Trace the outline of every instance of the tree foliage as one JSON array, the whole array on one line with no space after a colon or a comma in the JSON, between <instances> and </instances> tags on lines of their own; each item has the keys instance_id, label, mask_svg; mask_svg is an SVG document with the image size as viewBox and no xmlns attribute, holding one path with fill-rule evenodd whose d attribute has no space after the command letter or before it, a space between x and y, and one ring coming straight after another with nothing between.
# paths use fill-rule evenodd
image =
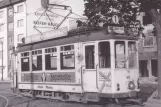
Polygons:
<instances>
[{"instance_id":1,"label":"tree foliage","mask_svg":"<svg viewBox=\"0 0 161 107\"><path fill-rule=\"evenodd\" d=\"M140 25L140 20L139 22L138 17L142 11L143 12L149 13L150 11L150 15L154 17L154 10L160 9L161 5L161 0L84 0L85 2L85 8L84 15L88 17L88 25L93 26L107 26L113 24L111 19L112 17L112 15L118 15L120 20L119 23L121 25L127 28L129 28L132 26L136 26ZM153 8L153 13L151 13L151 11Z\"/></svg>"}]
</instances>

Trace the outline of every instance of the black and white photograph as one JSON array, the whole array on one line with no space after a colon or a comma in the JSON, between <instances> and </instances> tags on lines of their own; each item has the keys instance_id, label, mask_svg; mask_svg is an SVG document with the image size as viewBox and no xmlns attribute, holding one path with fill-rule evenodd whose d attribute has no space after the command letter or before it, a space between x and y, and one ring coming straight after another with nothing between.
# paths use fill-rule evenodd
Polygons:
<instances>
[{"instance_id":1,"label":"black and white photograph","mask_svg":"<svg viewBox=\"0 0 161 107\"><path fill-rule=\"evenodd\" d=\"M161 0L0 0L0 107L161 107Z\"/></svg>"}]
</instances>

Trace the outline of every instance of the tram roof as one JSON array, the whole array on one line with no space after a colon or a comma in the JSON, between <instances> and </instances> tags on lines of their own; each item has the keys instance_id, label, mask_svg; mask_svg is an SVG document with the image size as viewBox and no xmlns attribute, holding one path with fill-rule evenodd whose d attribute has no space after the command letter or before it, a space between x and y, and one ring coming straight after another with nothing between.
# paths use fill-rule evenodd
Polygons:
<instances>
[{"instance_id":1,"label":"tram roof","mask_svg":"<svg viewBox=\"0 0 161 107\"><path fill-rule=\"evenodd\" d=\"M82 34L72 35L72 36L70 35L63 37L47 40L34 43L28 44L24 44L17 48L19 49L16 52L16 53L23 52L31 50L34 50L44 48L55 46L63 45L68 44L82 42L92 41L101 40L108 40L112 39L121 40L139 40L137 39L139 38L130 36L118 35L119 34L112 36L102 31L97 32L99 31L95 32L91 32L87 34Z\"/></svg>"}]
</instances>

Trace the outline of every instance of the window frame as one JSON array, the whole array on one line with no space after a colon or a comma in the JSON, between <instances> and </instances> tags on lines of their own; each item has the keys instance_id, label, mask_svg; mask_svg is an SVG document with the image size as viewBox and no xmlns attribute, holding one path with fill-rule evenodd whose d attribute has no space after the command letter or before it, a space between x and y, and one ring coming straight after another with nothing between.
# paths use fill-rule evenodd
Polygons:
<instances>
[{"instance_id":1,"label":"window frame","mask_svg":"<svg viewBox=\"0 0 161 107\"><path fill-rule=\"evenodd\" d=\"M4 11L2 9L0 12L0 19L4 17Z\"/></svg>"},{"instance_id":2,"label":"window frame","mask_svg":"<svg viewBox=\"0 0 161 107\"><path fill-rule=\"evenodd\" d=\"M98 57L98 62L99 60L98 64L99 62L99 68L111 68L111 47L110 49L111 45L111 42L109 41L102 41L98 42L98 54L99 52ZM109 63L108 67L100 67L100 53L101 55L100 50L100 43L108 43L109 47L108 46L109 50L109 54L108 52L109 56L108 54L109 60L108 58L109 62ZM107 53L106 52L106 54L107 54Z\"/></svg>"},{"instance_id":3,"label":"window frame","mask_svg":"<svg viewBox=\"0 0 161 107\"><path fill-rule=\"evenodd\" d=\"M14 36L8 36L8 43L11 44L12 44L14 40Z\"/></svg>"},{"instance_id":4,"label":"window frame","mask_svg":"<svg viewBox=\"0 0 161 107\"><path fill-rule=\"evenodd\" d=\"M22 38L24 37L24 34L18 34L17 37L17 42L22 42ZM20 35L21 35L22 36L20 36ZM20 38L21 37L21 40Z\"/></svg>"},{"instance_id":5,"label":"window frame","mask_svg":"<svg viewBox=\"0 0 161 107\"><path fill-rule=\"evenodd\" d=\"M42 51L43 53L42 49L37 49L39 50L32 50L31 53L31 58L32 62L31 60L32 66L32 72L41 71L43 70L43 63L44 65L43 60L43 55ZM37 60L40 55L41 57L41 66L40 67L42 68L38 69L35 70L33 66L33 55L35 58L35 55ZM36 63L37 63L37 67L38 66L38 62L39 64L38 59ZM40 53L39 54L39 52L40 52Z\"/></svg>"},{"instance_id":6,"label":"window frame","mask_svg":"<svg viewBox=\"0 0 161 107\"><path fill-rule=\"evenodd\" d=\"M23 27L24 25L24 19L19 19L21 20L17 20L17 28Z\"/></svg>"},{"instance_id":7,"label":"window frame","mask_svg":"<svg viewBox=\"0 0 161 107\"><path fill-rule=\"evenodd\" d=\"M114 46L115 60L115 68L122 69L123 68L123 69L127 68L127 66L126 55L127 57L126 53L127 55L126 48L126 41L121 40L117 40L115 41L114 42ZM118 66L117 63L117 57L116 46L116 42L124 42L124 57L123 55L124 59L124 62L123 60L119 61L123 64L124 64L124 67L117 67Z\"/></svg>"},{"instance_id":8,"label":"window frame","mask_svg":"<svg viewBox=\"0 0 161 107\"><path fill-rule=\"evenodd\" d=\"M84 65L85 63L85 69L88 70L95 70L96 68L96 59L95 55L96 55L94 51L93 56L93 68L87 68L87 64L86 60L87 62L86 53L86 47L91 46L95 46L93 48L94 50L93 51L97 50L96 49L96 45L94 43L90 43L88 44L84 44L84 52L85 60Z\"/></svg>"},{"instance_id":9,"label":"window frame","mask_svg":"<svg viewBox=\"0 0 161 107\"><path fill-rule=\"evenodd\" d=\"M146 48L154 47L154 41L155 43L154 38L155 40L154 36L146 36L143 40L143 47ZM148 40L152 40L152 45L145 45L145 44L147 41Z\"/></svg>"},{"instance_id":10,"label":"window frame","mask_svg":"<svg viewBox=\"0 0 161 107\"><path fill-rule=\"evenodd\" d=\"M17 13L22 13L24 10L23 4L19 5L17 7Z\"/></svg>"},{"instance_id":11,"label":"window frame","mask_svg":"<svg viewBox=\"0 0 161 107\"><path fill-rule=\"evenodd\" d=\"M138 49L137 49L137 42L136 41L128 41L128 67L129 69L135 69L135 68L138 68ZM131 60L129 58L131 57L129 56L129 42L131 42L131 43L133 42L133 43L135 43L135 49L136 49L136 51L134 50L132 51L133 52L135 53L135 58L134 58L135 60L134 60L135 62L134 63L135 63L135 66L134 67L131 67L129 66L130 63L129 62ZM136 51L137 51L137 52ZM136 58L136 59L135 58Z\"/></svg>"},{"instance_id":12,"label":"window frame","mask_svg":"<svg viewBox=\"0 0 161 107\"><path fill-rule=\"evenodd\" d=\"M9 8L11 9L8 9L8 16L11 17L13 16L13 8Z\"/></svg>"},{"instance_id":13,"label":"window frame","mask_svg":"<svg viewBox=\"0 0 161 107\"><path fill-rule=\"evenodd\" d=\"M8 31L13 31L14 30L14 26L13 22L9 22L8 25Z\"/></svg>"},{"instance_id":14,"label":"window frame","mask_svg":"<svg viewBox=\"0 0 161 107\"><path fill-rule=\"evenodd\" d=\"M0 32L3 32L4 30L4 24L0 24Z\"/></svg>"},{"instance_id":15,"label":"window frame","mask_svg":"<svg viewBox=\"0 0 161 107\"><path fill-rule=\"evenodd\" d=\"M26 52L24 52L20 53L21 58L21 72L30 72L30 62L31 64L30 57L30 52L28 51ZM28 60L28 70L23 70L22 68L24 68L22 65L22 60L23 60L26 59ZM26 54L28 55L25 55ZM25 65L25 67L26 67L26 66Z\"/></svg>"},{"instance_id":16,"label":"window frame","mask_svg":"<svg viewBox=\"0 0 161 107\"><path fill-rule=\"evenodd\" d=\"M75 45L73 44L70 44L66 45L60 46L60 70L62 70L75 69L76 68L75 59L76 61L75 56ZM64 67L63 65L64 61L63 63L64 56L69 56L69 55L74 56L74 63L73 61L74 67ZM67 46L71 46L71 49L67 50L64 48ZM69 53L70 54L68 54L68 53ZM64 54L64 55L63 56L63 54Z\"/></svg>"},{"instance_id":17,"label":"window frame","mask_svg":"<svg viewBox=\"0 0 161 107\"><path fill-rule=\"evenodd\" d=\"M43 49L45 50L45 63L44 62L45 66L45 70L57 70L58 68L57 64L58 62L57 57L58 59L57 52L57 47L49 47L51 48L47 48ZM54 68L47 68L46 63L47 58L46 57L48 55L50 55L50 59L52 54L52 57L56 57L56 62L57 60L56 64L56 67ZM53 51L53 49L54 49L54 50ZM52 51L49 51L50 50ZM51 59L50 60L51 62ZM50 66L51 66L51 65L50 64Z\"/></svg>"}]
</instances>

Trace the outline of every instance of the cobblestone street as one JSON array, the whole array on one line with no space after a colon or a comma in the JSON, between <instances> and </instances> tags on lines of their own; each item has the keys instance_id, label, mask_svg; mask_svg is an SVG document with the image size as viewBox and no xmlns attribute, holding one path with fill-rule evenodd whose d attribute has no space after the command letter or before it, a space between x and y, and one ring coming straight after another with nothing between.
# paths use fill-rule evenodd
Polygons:
<instances>
[{"instance_id":1,"label":"cobblestone street","mask_svg":"<svg viewBox=\"0 0 161 107\"><path fill-rule=\"evenodd\" d=\"M127 105L123 106L117 105L116 106L100 104L92 103L84 104L72 102L63 102L54 100L38 99L34 99L20 96L13 93L12 92L10 89L10 83L0 83L0 107L142 107L139 105ZM141 95L140 95L143 101L145 102L152 92L155 90L156 86L154 85L146 85L148 84L141 86ZM142 91L145 90L147 91ZM7 104L8 106L5 105Z\"/></svg>"}]
</instances>

